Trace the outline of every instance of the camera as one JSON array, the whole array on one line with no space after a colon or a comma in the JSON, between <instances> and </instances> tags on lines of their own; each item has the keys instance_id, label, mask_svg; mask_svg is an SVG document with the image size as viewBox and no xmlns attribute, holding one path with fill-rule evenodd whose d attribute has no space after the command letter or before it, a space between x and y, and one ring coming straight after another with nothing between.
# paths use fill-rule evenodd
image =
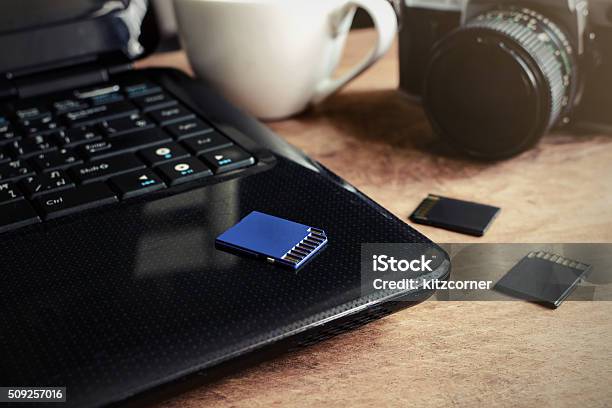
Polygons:
<instances>
[{"instance_id":1,"label":"camera","mask_svg":"<svg viewBox=\"0 0 612 408\"><path fill-rule=\"evenodd\" d=\"M612 0L405 0L403 7L403 26L400 35L400 88L421 101L434 130L438 135L469 155L485 159L501 159L511 157L534 146L544 134L553 128L568 127L573 130L612 131Z\"/></svg>"}]
</instances>

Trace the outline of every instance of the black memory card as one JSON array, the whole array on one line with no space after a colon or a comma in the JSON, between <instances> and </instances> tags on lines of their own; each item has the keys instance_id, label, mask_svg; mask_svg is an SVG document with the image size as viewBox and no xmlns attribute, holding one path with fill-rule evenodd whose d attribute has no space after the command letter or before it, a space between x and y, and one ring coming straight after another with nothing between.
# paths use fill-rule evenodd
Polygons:
<instances>
[{"instance_id":1,"label":"black memory card","mask_svg":"<svg viewBox=\"0 0 612 408\"><path fill-rule=\"evenodd\" d=\"M410 216L410 220L416 223L438 227L453 231L475 236L483 236L485 232L499 212L500 208L482 204L448 198L430 194L416 209Z\"/></svg>"},{"instance_id":2,"label":"black memory card","mask_svg":"<svg viewBox=\"0 0 612 408\"><path fill-rule=\"evenodd\" d=\"M503 293L526 300L536 302L552 308L557 308L572 292L581 281L590 272L591 267L584 263L566 258L562 256L542 251L533 251L523 258L495 284L494 289Z\"/></svg>"}]
</instances>

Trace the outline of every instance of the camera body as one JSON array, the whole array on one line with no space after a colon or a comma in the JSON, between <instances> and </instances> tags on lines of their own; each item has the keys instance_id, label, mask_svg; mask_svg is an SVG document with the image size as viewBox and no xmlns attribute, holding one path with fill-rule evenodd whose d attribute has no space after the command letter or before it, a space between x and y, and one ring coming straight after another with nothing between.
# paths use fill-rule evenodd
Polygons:
<instances>
[{"instance_id":1,"label":"camera body","mask_svg":"<svg viewBox=\"0 0 612 408\"><path fill-rule=\"evenodd\" d=\"M566 126L593 131L612 131L612 0L405 0L402 12L402 30L400 34L400 88L409 95L421 101L436 133L464 152L485 159L500 159L513 156L535 145L544 133L553 128Z\"/></svg>"}]
</instances>

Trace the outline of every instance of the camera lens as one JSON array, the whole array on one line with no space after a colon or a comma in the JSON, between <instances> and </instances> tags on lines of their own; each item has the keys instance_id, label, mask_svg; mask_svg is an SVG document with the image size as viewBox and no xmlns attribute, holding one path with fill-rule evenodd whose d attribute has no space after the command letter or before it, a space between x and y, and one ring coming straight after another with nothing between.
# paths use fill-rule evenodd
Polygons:
<instances>
[{"instance_id":1,"label":"camera lens","mask_svg":"<svg viewBox=\"0 0 612 408\"><path fill-rule=\"evenodd\" d=\"M423 98L424 106L436 132L455 146L471 155L487 159L501 159L515 155L534 145L566 112L573 94L575 72L572 47L561 29L552 21L535 11L523 8L510 8L485 12L454 31L438 43L433 49L429 59L424 82Z\"/></svg>"}]
</instances>

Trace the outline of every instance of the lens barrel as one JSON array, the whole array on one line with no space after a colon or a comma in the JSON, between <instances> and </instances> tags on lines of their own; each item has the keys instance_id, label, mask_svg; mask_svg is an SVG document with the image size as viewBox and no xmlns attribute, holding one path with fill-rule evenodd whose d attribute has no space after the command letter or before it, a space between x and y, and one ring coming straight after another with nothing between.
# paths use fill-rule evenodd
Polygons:
<instances>
[{"instance_id":1,"label":"lens barrel","mask_svg":"<svg viewBox=\"0 0 612 408\"><path fill-rule=\"evenodd\" d=\"M455 30L437 44L430 54L424 83L423 100L426 111L435 131L442 137L458 148L471 155L485 159L501 159L513 156L531 147L567 113L572 99L576 73L573 49L566 35L554 22L537 12L524 8L507 8L487 11Z\"/></svg>"}]
</instances>

